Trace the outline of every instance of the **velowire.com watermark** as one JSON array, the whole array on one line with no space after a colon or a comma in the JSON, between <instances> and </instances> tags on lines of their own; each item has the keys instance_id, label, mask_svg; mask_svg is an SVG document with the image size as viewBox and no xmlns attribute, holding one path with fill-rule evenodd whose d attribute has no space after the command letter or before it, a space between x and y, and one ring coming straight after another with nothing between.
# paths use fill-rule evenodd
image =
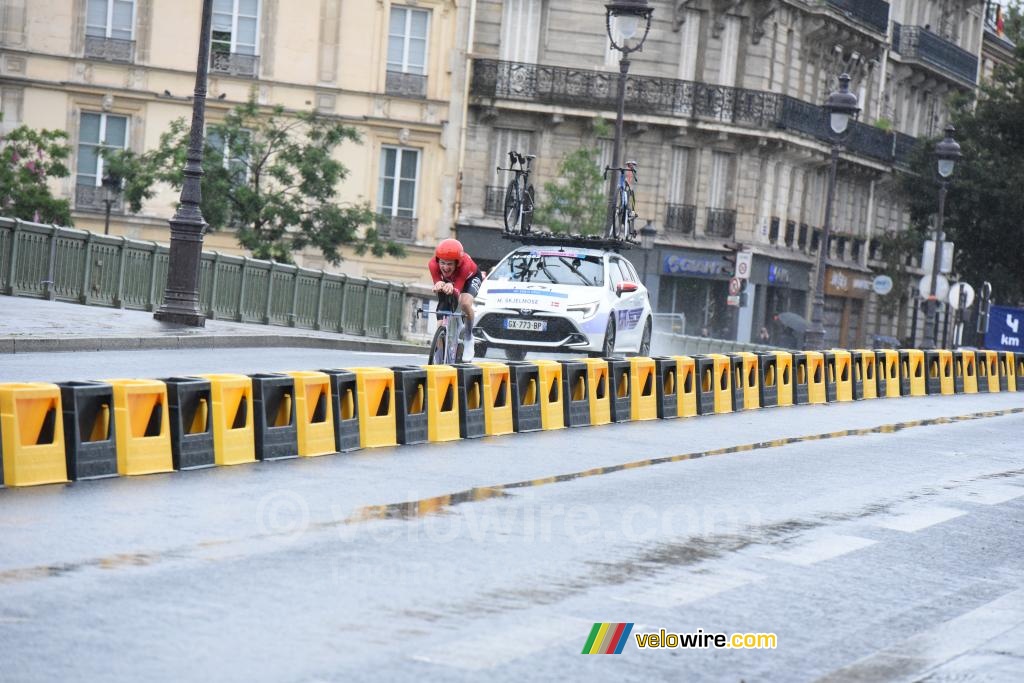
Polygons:
<instances>
[{"instance_id":1,"label":"velowire.com watermark","mask_svg":"<svg viewBox=\"0 0 1024 683\"><path fill-rule=\"evenodd\" d=\"M621 654L631 639L635 642L637 649L775 649L777 645L777 636L773 633L722 633L706 632L702 629L689 633L668 632L665 628L653 633L636 633L630 638L634 624L625 622L619 623L594 623L581 654Z\"/></svg>"}]
</instances>

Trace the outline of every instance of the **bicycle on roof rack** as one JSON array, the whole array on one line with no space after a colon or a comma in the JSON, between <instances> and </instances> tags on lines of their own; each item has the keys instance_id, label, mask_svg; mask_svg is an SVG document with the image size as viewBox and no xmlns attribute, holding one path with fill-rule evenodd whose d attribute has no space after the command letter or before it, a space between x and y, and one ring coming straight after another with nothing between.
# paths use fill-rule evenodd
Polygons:
<instances>
[{"instance_id":1,"label":"bicycle on roof rack","mask_svg":"<svg viewBox=\"0 0 1024 683\"><path fill-rule=\"evenodd\" d=\"M636 161L627 161L625 167L617 168L606 166L604 172L605 180L609 171L619 172L612 223L606 229L606 238L617 240L635 240L637 236L635 224L637 218L634 186L638 181L637 169L638 165Z\"/></svg>"},{"instance_id":2,"label":"bicycle on roof rack","mask_svg":"<svg viewBox=\"0 0 1024 683\"><path fill-rule=\"evenodd\" d=\"M529 182L532 161L536 155L522 155L515 151L509 151L509 168L496 167L500 171L509 171L515 174L513 178L509 183L505 192L503 219L506 234L513 234L524 235L530 232L534 208L535 191L533 187Z\"/></svg>"},{"instance_id":3,"label":"bicycle on roof rack","mask_svg":"<svg viewBox=\"0 0 1024 683\"><path fill-rule=\"evenodd\" d=\"M438 325L429 348L427 365L450 365L462 361L464 346L463 335L465 315L459 310L456 297L449 295L442 295L439 300L437 310L432 311L426 308L416 309L417 316L428 316L432 314L438 316Z\"/></svg>"}]
</instances>

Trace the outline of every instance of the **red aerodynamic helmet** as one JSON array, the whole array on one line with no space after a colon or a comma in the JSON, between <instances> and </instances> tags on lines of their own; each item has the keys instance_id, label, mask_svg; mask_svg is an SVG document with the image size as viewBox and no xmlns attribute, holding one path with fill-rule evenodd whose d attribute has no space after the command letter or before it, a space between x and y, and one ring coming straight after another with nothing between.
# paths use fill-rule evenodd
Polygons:
<instances>
[{"instance_id":1,"label":"red aerodynamic helmet","mask_svg":"<svg viewBox=\"0 0 1024 683\"><path fill-rule=\"evenodd\" d=\"M449 238L442 241L438 244L435 250L435 257L440 260L460 261L464 253L463 246L458 240Z\"/></svg>"}]
</instances>

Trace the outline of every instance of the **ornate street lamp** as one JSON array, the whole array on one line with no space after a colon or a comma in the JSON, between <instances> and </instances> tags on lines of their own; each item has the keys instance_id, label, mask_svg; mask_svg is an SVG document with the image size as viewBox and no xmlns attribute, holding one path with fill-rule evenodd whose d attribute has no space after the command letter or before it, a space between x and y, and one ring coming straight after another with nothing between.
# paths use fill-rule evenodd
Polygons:
<instances>
[{"instance_id":1,"label":"ornate street lamp","mask_svg":"<svg viewBox=\"0 0 1024 683\"><path fill-rule=\"evenodd\" d=\"M606 29L613 48L621 53L617 100L617 110L612 161L612 168L620 167L620 153L624 113L626 79L630 64L628 55L633 52L640 51L649 33L653 8L649 7L647 0L617 0L606 5ZM619 182L618 171L612 171L609 192L606 228L610 231L614 218L616 191Z\"/></svg>"},{"instance_id":2,"label":"ornate street lamp","mask_svg":"<svg viewBox=\"0 0 1024 683\"><path fill-rule=\"evenodd\" d=\"M116 203L122 188L122 182L119 176L108 171L101 180L103 191L103 202L105 206L105 212L104 235L109 234L110 217L112 206Z\"/></svg>"},{"instance_id":3,"label":"ornate street lamp","mask_svg":"<svg viewBox=\"0 0 1024 683\"><path fill-rule=\"evenodd\" d=\"M644 286L649 288L647 283L648 279L648 260L650 252L654 249L655 239L658 232L654 226L652 221L648 220L644 226L639 230L640 242L640 247L644 254L643 279Z\"/></svg>"},{"instance_id":4,"label":"ornate street lamp","mask_svg":"<svg viewBox=\"0 0 1024 683\"><path fill-rule=\"evenodd\" d=\"M935 327L938 309L937 288L938 273L941 267L942 248L944 237L943 230L945 201L949 183L955 169L956 162L962 158L960 146L953 137L956 128L949 124L945 130L945 138L937 143L934 149L937 165L936 169L939 181L939 205L934 240L935 245L929 291L929 296L926 301L926 318L924 336L924 347L933 349L936 345Z\"/></svg>"},{"instance_id":5,"label":"ornate street lamp","mask_svg":"<svg viewBox=\"0 0 1024 683\"><path fill-rule=\"evenodd\" d=\"M830 243L831 224L839 154L843 140L849 131L851 121L856 118L860 110L857 97L849 88L850 77L845 73L839 76L840 88L827 97L824 107L832 137L832 143L824 222L821 237L818 246L816 282L813 294L811 320L804 333L804 348L810 350L820 350L824 348L826 332L824 326L824 306L825 274Z\"/></svg>"},{"instance_id":6,"label":"ornate street lamp","mask_svg":"<svg viewBox=\"0 0 1024 683\"><path fill-rule=\"evenodd\" d=\"M203 0L201 25L189 145L179 206L170 223L171 240L167 278L163 305L154 313L154 318L161 321L200 327L205 325L205 317L199 309L199 281L203 239L207 226L200 209L205 107L211 27L212 0Z\"/></svg>"}]
</instances>

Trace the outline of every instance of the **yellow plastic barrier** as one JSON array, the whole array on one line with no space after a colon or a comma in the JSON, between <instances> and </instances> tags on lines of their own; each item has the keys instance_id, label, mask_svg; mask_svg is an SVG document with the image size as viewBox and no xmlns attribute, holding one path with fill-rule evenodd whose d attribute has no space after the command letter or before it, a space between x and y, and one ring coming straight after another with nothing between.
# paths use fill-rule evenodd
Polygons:
<instances>
[{"instance_id":1,"label":"yellow plastic barrier","mask_svg":"<svg viewBox=\"0 0 1024 683\"><path fill-rule=\"evenodd\" d=\"M648 357L633 357L629 359L631 370L630 377L632 399L630 409L630 416L632 421L657 419L657 398L655 393L656 379L656 365L653 359Z\"/></svg>"},{"instance_id":2,"label":"yellow plastic barrier","mask_svg":"<svg viewBox=\"0 0 1024 683\"><path fill-rule=\"evenodd\" d=\"M540 385L539 396L542 430L549 430L561 429L565 427L564 414L564 402L562 380L562 365L555 360L536 360L531 362L538 367L539 385Z\"/></svg>"},{"instance_id":3,"label":"yellow plastic barrier","mask_svg":"<svg viewBox=\"0 0 1024 683\"><path fill-rule=\"evenodd\" d=\"M1014 352L1005 352L999 353L999 359L1000 385L1002 391L1017 391L1017 382L1015 356Z\"/></svg>"},{"instance_id":4,"label":"yellow plastic barrier","mask_svg":"<svg viewBox=\"0 0 1024 683\"><path fill-rule=\"evenodd\" d=\"M988 393L996 393L1000 391L998 352L993 350L977 351L979 378L979 384L986 381ZM979 386L979 392L983 387Z\"/></svg>"},{"instance_id":5,"label":"yellow plastic barrier","mask_svg":"<svg viewBox=\"0 0 1024 683\"><path fill-rule=\"evenodd\" d=\"M173 459L171 447L168 402L165 383L156 380L136 379L110 379L105 381L113 387L118 464L118 472L123 475L139 475L173 471Z\"/></svg>"},{"instance_id":6,"label":"yellow plastic barrier","mask_svg":"<svg viewBox=\"0 0 1024 683\"><path fill-rule=\"evenodd\" d=\"M512 409L511 385L510 370L506 364L494 362L478 362L474 363L482 369L483 379L485 429L486 435L499 435L514 433Z\"/></svg>"},{"instance_id":7,"label":"yellow plastic barrier","mask_svg":"<svg viewBox=\"0 0 1024 683\"><path fill-rule=\"evenodd\" d=\"M952 395L954 391L953 360L953 353L949 350L939 349L926 355L927 370L926 388L933 384L938 387L940 395Z\"/></svg>"},{"instance_id":8,"label":"yellow plastic barrier","mask_svg":"<svg viewBox=\"0 0 1024 683\"><path fill-rule=\"evenodd\" d=\"M926 396L926 385L924 355L923 350L915 349L899 349L900 359L900 396Z\"/></svg>"},{"instance_id":9,"label":"yellow plastic barrier","mask_svg":"<svg viewBox=\"0 0 1024 683\"><path fill-rule=\"evenodd\" d=\"M824 355L822 352L810 351L806 352L807 366L808 404L825 404L827 400L825 381L825 370Z\"/></svg>"},{"instance_id":10,"label":"yellow plastic barrier","mask_svg":"<svg viewBox=\"0 0 1024 683\"><path fill-rule=\"evenodd\" d=\"M677 394L678 398L677 407L677 417L691 417L697 415L697 387L696 364L694 358L687 356L673 356L677 363Z\"/></svg>"},{"instance_id":11,"label":"yellow plastic barrier","mask_svg":"<svg viewBox=\"0 0 1024 683\"><path fill-rule=\"evenodd\" d=\"M878 393L880 398L894 398L901 396L899 370L900 360L898 351L894 349L878 350L876 356L878 363Z\"/></svg>"},{"instance_id":12,"label":"yellow plastic barrier","mask_svg":"<svg viewBox=\"0 0 1024 683\"><path fill-rule=\"evenodd\" d=\"M732 390L730 366L730 360L727 356L720 354L710 354L706 356L712 360L712 383L714 411L717 414L732 413Z\"/></svg>"},{"instance_id":13,"label":"yellow plastic barrier","mask_svg":"<svg viewBox=\"0 0 1024 683\"><path fill-rule=\"evenodd\" d=\"M760 382L758 372L758 358L756 354L748 352L738 352L734 354L742 359L739 365L739 377L733 377L734 388L738 378L742 394L743 410L760 409Z\"/></svg>"},{"instance_id":14,"label":"yellow plastic barrier","mask_svg":"<svg viewBox=\"0 0 1024 683\"><path fill-rule=\"evenodd\" d=\"M423 366L427 377L426 405L428 432L428 441L433 442L441 442L457 440L461 438L459 426L458 373L455 367L446 365L436 365L432 366Z\"/></svg>"},{"instance_id":15,"label":"yellow plastic barrier","mask_svg":"<svg viewBox=\"0 0 1024 683\"><path fill-rule=\"evenodd\" d=\"M608 365L605 360L597 358L588 358L580 360L587 365L590 407L590 425L602 425L611 423L611 409L609 387L609 374Z\"/></svg>"},{"instance_id":16,"label":"yellow plastic barrier","mask_svg":"<svg viewBox=\"0 0 1024 683\"><path fill-rule=\"evenodd\" d=\"M875 352L867 349L857 349L852 352L854 399L874 399L878 397L878 382L877 377L878 365Z\"/></svg>"},{"instance_id":17,"label":"yellow plastic barrier","mask_svg":"<svg viewBox=\"0 0 1024 683\"><path fill-rule=\"evenodd\" d=\"M847 402L853 400L852 381L852 357L850 351L839 349L832 349L831 351L834 355L834 379L836 390L836 402Z\"/></svg>"},{"instance_id":18,"label":"yellow plastic barrier","mask_svg":"<svg viewBox=\"0 0 1024 683\"><path fill-rule=\"evenodd\" d=\"M347 368L356 374L357 399L360 425L360 443L363 448L390 446L397 446L397 435L394 374L392 370L385 368Z\"/></svg>"},{"instance_id":19,"label":"yellow plastic barrier","mask_svg":"<svg viewBox=\"0 0 1024 683\"><path fill-rule=\"evenodd\" d=\"M197 375L209 381L211 386L212 420L215 464L220 465L232 465L256 462L253 414L253 394L251 378L245 375L224 373Z\"/></svg>"},{"instance_id":20,"label":"yellow plastic barrier","mask_svg":"<svg viewBox=\"0 0 1024 683\"><path fill-rule=\"evenodd\" d=\"M974 394L978 393L977 362L975 351L971 350L959 350L954 352L954 389L966 394Z\"/></svg>"},{"instance_id":21,"label":"yellow plastic barrier","mask_svg":"<svg viewBox=\"0 0 1024 683\"><path fill-rule=\"evenodd\" d=\"M791 353L780 351L774 352L777 360L776 373L777 395L777 406L792 406L794 403L794 384L793 357Z\"/></svg>"},{"instance_id":22,"label":"yellow plastic barrier","mask_svg":"<svg viewBox=\"0 0 1024 683\"><path fill-rule=\"evenodd\" d=\"M2 482L8 486L26 486L68 482L67 474L60 388L56 384L42 383L0 383L0 458L2 462Z\"/></svg>"},{"instance_id":23,"label":"yellow plastic barrier","mask_svg":"<svg viewBox=\"0 0 1024 683\"><path fill-rule=\"evenodd\" d=\"M336 453L333 412L331 408L331 400L330 378L326 373L315 371L290 371L285 373L293 378L295 385L297 442L299 456L310 457Z\"/></svg>"}]
</instances>

